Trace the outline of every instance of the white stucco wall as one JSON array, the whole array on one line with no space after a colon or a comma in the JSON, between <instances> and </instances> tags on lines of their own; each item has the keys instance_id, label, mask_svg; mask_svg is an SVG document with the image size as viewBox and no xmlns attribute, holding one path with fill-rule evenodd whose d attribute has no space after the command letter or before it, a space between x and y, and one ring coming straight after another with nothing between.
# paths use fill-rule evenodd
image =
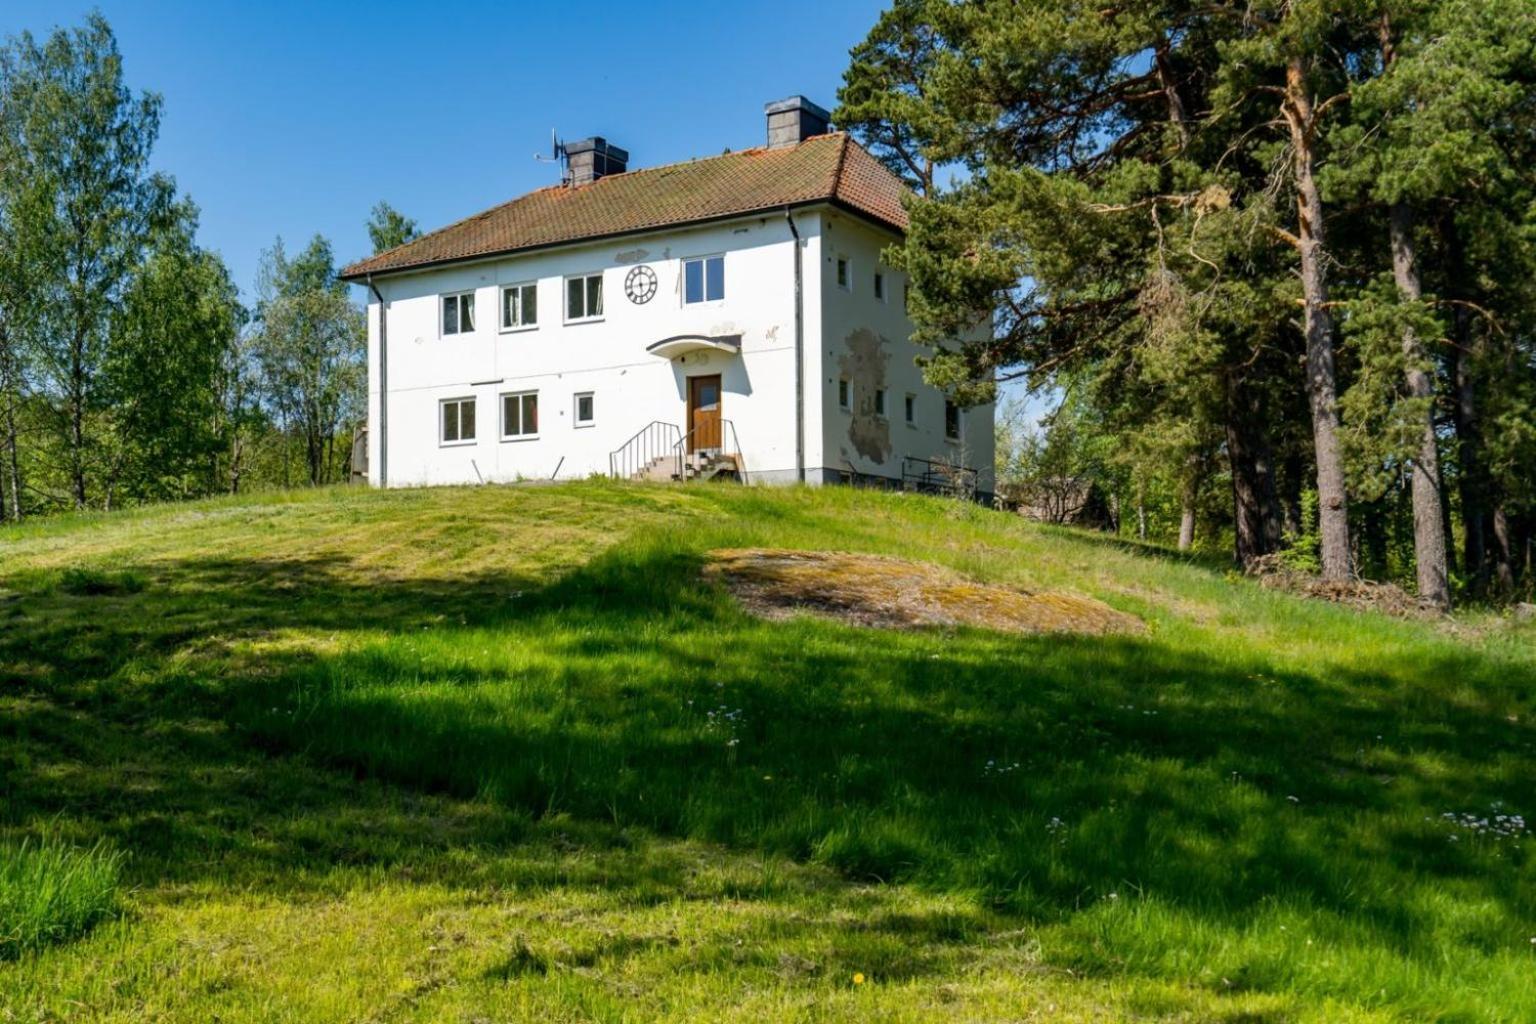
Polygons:
<instances>
[{"instance_id":1,"label":"white stucco wall","mask_svg":"<svg viewBox=\"0 0 1536 1024\"><path fill-rule=\"evenodd\" d=\"M794 479L794 272L790 230L782 213L687 230L677 230L378 279L375 283L388 302L388 424L380 430L379 304L370 297L370 478L381 484L381 443L388 443L387 484L393 486L581 476L609 472L609 455L653 419L683 425L686 414L686 376L720 373L722 377L722 417L733 422L749 476L785 480ZM685 306L680 286L683 258L725 253L725 300ZM595 272L604 276L604 316L597 322L565 323L565 278ZM501 284L537 281L539 321L535 329L504 332L499 329ZM540 429L536 438L502 439L499 396L527 390L539 393ZM681 334L741 335L741 355L710 352L665 359L645 351L653 342ZM439 432L439 402L460 396L476 398L477 437L469 444L443 444ZM475 331L443 337L440 328L440 296L470 289L475 293ZM642 306L624 296L625 275L638 263L651 267L659 277L656 296ZM575 394L593 392L595 423L588 427L574 425ZM813 211L796 214L808 250L814 246L820 220ZM821 464L820 434L808 434L807 465ZM807 338L814 318L807 300Z\"/></svg>"},{"instance_id":2,"label":"white stucco wall","mask_svg":"<svg viewBox=\"0 0 1536 1024\"><path fill-rule=\"evenodd\" d=\"M795 481L794 261L791 234L782 212L690 229L680 229L376 279L388 306L388 419L381 425L380 304L369 294L369 480L396 486L581 477L609 472L609 455L653 420L684 426L688 376L721 374L723 418L733 423L750 480L765 482ZM960 443L944 439L942 393L923 383L902 302L903 275L885 267L886 298L875 299L872 282L881 250L895 237L838 211L814 208L795 212L804 268L805 467L813 484L851 470L899 481L907 454L981 469L980 489L992 490L992 408L966 410ZM685 306L681 279L684 258L725 254L725 300ZM598 272L604 277L604 316L595 322L565 323L565 278ZM539 394L540 430L534 438L502 439L500 396L529 391ZM500 330L500 286L536 281L539 316L535 329ZM666 360L645 350L665 337L741 335L742 353L706 352ZM476 399L477 436L471 443L445 444L440 439L440 402L465 396ZM441 332L440 296L463 291L475 292L475 331L445 336ZM659 277L655 297L641 306L624 294L625 275L642 263ZM575 395L589 391L594 396L594 425L575 425ZM840 289L835 280L837 257L849 258L852 288ZM838 407L838 380L850 375L852 409ZM877 379L888 400L883 422L872 411ZM915 422L904 422L904 396L916 395Z\"/></svg>"},{"instance_id":3,"label":"white stucco wall","mask_svg":"<svg viewBox=\"0 0 1536 1024\"><path fill-rule=\"evenodd\" d=\"M978 490L990 493L994 487L994 416L991 404L961 411L961 435L958 441L944 436L944 393L924 382L915 358L927 351L911 342L912 325L902 306L906 275L883 264L879 254L898 238L854 217L831 211L824 215L816 280L821 293L820 406L823 423L821 438L829 469L901 480L904 456L976 469ZM849 260L849 288L837 284L837 259ZM839 379L848 378L851 392L848 409L839 405ZM875 296L874 276L877 271L884 275L884 300ZM905 422L905 396L914 396L914 422ZM885 389L885 415L876 413L876 388Z\"/></svg>"}]
</instances>

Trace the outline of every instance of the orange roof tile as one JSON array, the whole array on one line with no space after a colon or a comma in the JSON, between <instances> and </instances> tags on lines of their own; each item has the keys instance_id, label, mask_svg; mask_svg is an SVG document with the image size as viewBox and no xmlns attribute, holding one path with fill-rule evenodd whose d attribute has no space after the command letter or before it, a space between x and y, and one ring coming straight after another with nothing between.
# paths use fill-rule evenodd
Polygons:
<instances>
[{"instance_id":1,"label":"orange roof tile","mask_svg":"<svg viewBox=\"0 0 1536 1024\"><path fill-rule=\"evenodd\" d=\"M341 277L351 279L586 240L633 233L822 201L835 203L878 223L905 232L909 221L901 200L907 188L877 160L844 133L831 133L780 149L760 148L605 177L581 187L557 186L541 189L344 268Z\"/></svg>"}]
</instances>

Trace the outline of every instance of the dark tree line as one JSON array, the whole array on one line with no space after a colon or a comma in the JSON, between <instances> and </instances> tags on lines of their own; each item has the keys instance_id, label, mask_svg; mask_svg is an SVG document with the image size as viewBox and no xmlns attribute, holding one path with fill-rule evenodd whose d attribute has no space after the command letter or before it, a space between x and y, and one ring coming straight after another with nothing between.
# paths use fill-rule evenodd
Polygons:
<instances>
[{"instance_id":1,"label":"dark tree line","mask_svg":"<svg viewBox=\"0 0 1536 1024\"><path fill-rule=\"evenodd\" d=\"M105 19L93 14L80 28L56 30L43 40L26 33L0 44L0 518L13 520L62 509L100 508L271 486L326 483L349 478L352 435L364 414L365 332L363 316L338 280L329 243L319 237L291 258L280 241L265 256L255 309L246 309L222 259L196 242L198 211L167 176L149 170L162 106L159 96L128 89L118 45ZM414 224L381 203L369 228L381 248L410 238Z\"/></svg>"},{"instance_id":2,"label":"dark tree line","mask_svg":"<svg viewBox=\"0 0 1536 1024\"><path fill-rule=\"evenodd\" d=\"M926 364L931 379L969 400L989 399L1000 380L1064 392L1063 429L1097 432L1105 477L1138 510L1173 507L1181 542L1223 536L1247 566L1284 551L1335 580L1359 574L1403 576L1426 601L1448 608L1454 592L1503 597L1532 590L1536 528L1536 204L1536 0L1246 0L1242 2L1002 3L899 0L853 53L836 117L918 190L908 242L890 255L910 272L917 340L940 349ZM989 342L953 343L987 321L996 326ZM943 186L933 168L957 170Z\"/></svg>"}]
</instances>

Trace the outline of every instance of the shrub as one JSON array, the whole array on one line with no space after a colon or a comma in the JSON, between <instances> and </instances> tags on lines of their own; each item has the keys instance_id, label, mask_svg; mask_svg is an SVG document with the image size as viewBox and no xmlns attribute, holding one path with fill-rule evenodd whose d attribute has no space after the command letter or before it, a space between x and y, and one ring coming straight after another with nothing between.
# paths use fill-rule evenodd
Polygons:
<instances>
[{"instance_id":1,"label":"shrub","mask_svg":"<svg viewBox=\"0 0 1536 1024\"><path fill-rule=\"evenodd\" d=\"M27 951L80 936L117 909L121 855L100 845L84 850L53 841L25 842L0 844L0 960L13 959Z\"/></svg>"}]
</instances>

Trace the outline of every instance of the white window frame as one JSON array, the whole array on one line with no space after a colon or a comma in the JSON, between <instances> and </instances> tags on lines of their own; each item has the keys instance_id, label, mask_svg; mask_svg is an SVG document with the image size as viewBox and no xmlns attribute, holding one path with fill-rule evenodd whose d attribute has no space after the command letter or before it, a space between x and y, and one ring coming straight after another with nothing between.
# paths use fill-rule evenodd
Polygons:
<instances>
[{"instance_id":1,"label":"white window frame","mask_svg":"<svg viewBox=\"0 0 1536 1024\"><path fill-rule=\"evenodd\" d=\"M439 338L455 337L466 334L474 334L476 330L475 289L439 294L438 308ZM451 332L446 329L445 304L450 300L455 300L457 329ZM465 307L463 301L468 298L471 326L467 330L462 326Z\"/></svg>"},{"instance_id":2,"label":"white window frame","mask_svg":"<svg viewBox=\"0 0 1536 1024\"><path fill-rule=\"evenodd\" d=\"M851 411L852 391L851 381L847 378L839 378L837 396L839 409L843 411Z\"/></svg>"},{"instance_id":3,"label":"white window frame","mask_svg":"<svg viewBox=\"0 0 1536 1024\"><path fill-rule=\"evenodd\" d=\"M916 408L917 394L909 392L904 395L904 418L907 425L914 428L916 427Z\"/></svg>"},{"instance_id":4,"label":"white window frame","mask_svg":"<svg viewBox=\"0 0 1536 1024\"><path fill-rule=\"evenodd\" d=\"M514 333L533 330L538 328L538 296L537 281L522 281L503 284L499 286L498 294L500 299L497 312L501 333ZM516 290L520 293L517 304L519 316L524 315L525 303L522 293L523 289L532 289L534 297L535 311L533 321L523 320L511 326L506 323L507 297L508 293Z\"/></svg>"},{"instance_id":5,"label":"white window frame","mask_svg":"<svg viewBox=\"0 0 1536 1024\"><path fill-rule=\"evenodd\" d=\"M887 301L886 277L883 271L877 269L873 276L873 294L875 299L883 303Z\"/></svg>"},{"instance_id":6,"label":"white window frame","mask_svg":"<svg viewBox=\"0 0 1536 1024\"><path fill-rule=\"evenodd\" d=\"M852 293L853 289L853 267L851 259L845 256L839 255L834 258L834 284L841 290Z\"/></svg>"},{"instance_id":7,"label":"white window frame","mask_svg":"<svg viewBox=\"0 0 1536 1024\"><path fill-rule=\"evenodd\" d=\"M573 393L572 421L574 429L583 429L593 427L595 423L595 392L591 391ZM591 400L590 415L585 421L580 417L581 402L583 398Z\"/></svg>"},{"instance_id":8,"label":"white window frame","mask_svg":"<svg viewBox=\"0 0 1536 1024\"><path fill-rule=\"evenodd\" d=\"M943 429L945 440L951 443L958 443L962 440L964 431L964 410L949 398L945 399ZM952 407L955 411L955 418L956 430L954 434L950 433L948 427L949 411Z\"/></svg>"},{"instance_id":9,"label":"white window frame","mask_svg":"<svg viewBox=\"0 0 1536 1024\"><path fill-rule=\"evenodd\" d=\"M540 429L533 432L507 433L506 401L510 398L518 399L518 409L519 427L523 426L523 399L532 396L535 401L536 418L542 419L542 414L538 409L539 390L534 389L510 392L502 392L498 397L498 409L500 440L504 442L518 442L538 440L540 436Z\"/></svg>"},{"instance_id":10,"label":"white window frame","mask_svg":"<svg viewBox=\"0 0 1536 1024\"><path fill-rule=\"evenodd\" d=\"M565 324L575 324L597 322L603 320L605 315L605 306L596 313L587 313L579 317L571 317L569 299L571 281L583 281L583 309L590 309L590 281L595 278L601 283L604 277L603 271L599 271L569 275L562 279L562 309ZM606 299L606 285L600 283L600 303Z\"/></svg>"},{"instance_id":11,"label":"white window frame","mask_svg":"<svg viewBox=\"0 0 1536 1024\"><path fill-rule=\"evenodd\" d=\"M439 399L438 431L439 447L456 447L473 445L478 442L478 428L479 420L476 395L467 395ZM462 436L462 405L468 404L475 408L475 435L467 438ZM446 440L446 410L451 405L455 407L456 431L459 435L457 439Z\"/></svg>"},{"instance_id":12,"label":"white window frame","mask_svg":"<svg viewBox=\"0 0 1536 1024\"><path fill-rule=\"evenodd\" d=\"M683 306L700 306L721 303L725 301L726 294L725 253L716 253L685 258L681 260L681 274L679 280L682 302ZM703 298L690 302L687 297L687 278L688 266L693 263L702 264L703 283ZM708 265L710 260L720 259L720 299L708 299Z\"/></svg>"}]
</instances>

